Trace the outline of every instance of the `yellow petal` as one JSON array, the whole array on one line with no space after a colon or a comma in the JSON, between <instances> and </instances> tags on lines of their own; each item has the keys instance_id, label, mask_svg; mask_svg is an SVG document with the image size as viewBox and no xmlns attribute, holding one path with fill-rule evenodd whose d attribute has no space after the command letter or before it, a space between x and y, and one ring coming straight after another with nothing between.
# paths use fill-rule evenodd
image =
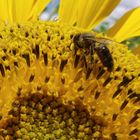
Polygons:
<instances>
[{"instance_id":1,"label":"yellow petal","mask_svg":"<svg viewBox=\"0 0 140 140\"><path fill-rule=\"evenodd\" d=\"M32 6L32 9L30 10L32 10L29 16L28 15L28 19L37 19L40 14L45 8L51 0L34 0L34 2Z\"/></svg>"},{"instance_id":2,"label":"yellow petal","mask_svg":"<svg viewBox=\"0 0 140 140\"><path fill-rule=\"evenodd\" d=\"M16 12L15 11L15 15L12 15L17 17L15 17L16 21L16 22L27 21L27 17L28 17L30 12L31 12L33 5L35 1L36 0L29 0L31 1L27 0L22 1L24 0L13 0L15 1L14 5L15 3L14 7Z\"/></svg>"},{"instance_id":3,"label":"yellow petal","mask_svg":"<svg viewBox=\"0 0 140 140\"><path fill-rule=\"evenodd\" d=\"M6 22L8 15L8 11L7 13L8 9L8 0L1 0L0 3L0 20L3 20L1 21L5 20Z\"/></svg>"},{"instance_id":4,"label":"yellow petal","mask_svg":"<svg viewBox=\"0 0 140 140\"><path fill-rule=\"evenodd\" d=\"M116 1L108 0L61 0L60 4L59 15L60 21L66 22L70 24L72 24L76 23L77 26L85 28L89 28L91 29L101 22L103 19L107 17L118 4L121 1L119 0L114 0Z\"/></svg>"},{"instance_id":5,"label":"yellow petal","mask_svg":"<svg viewBox=\"0 0 140 140\"><path fill-rule=\"evenodd\" d=\"M108 0L79 0L78 9L78 18L77 25L81 27L93 29L91 28L95 27L97 25L112 12L113 9L119 4L120 0L114 0L116 1Z\"/></svg>"},{"instance_id":6,"label":"yellow petal","mask_svg":"<svg viewBox=\"0 0 140 140\"><path fill-rule=\"evenodd\" d=\"M107 34L109 35L107 36L113 37L116 41L120 42L129 38L135 37L140 35L140 7L138 8L134 8L136 9L131 10L121 17L117 22L112 28L108 30Z\"/></svg>"},{"instance_id":7,"label":"yellow petal","mask_svg":"<svg viewBox=\"0 0 140 140\"><path fill-rule=\"evenodd\" d=\"M77 14L77 9L78 11L77 6L79 0L61 0L60 2L60 6L58 14L59 18L59 21L70 24L71 25L72 25L76 22Z\"/></svg>"},{"instance_id":8,"label":"yellow petal","mask_svg":"<svg viewBox=\"0 0 140 140\"><path fill-rule=\"evenodd\" d=\"M11 23L17 23L24 22L28 20L33 20L37 19L37 18L42 11L47 5L50 1L51 0L1 0L0 3L0 20L5 21Z\"/></svg>"}]
</instances>

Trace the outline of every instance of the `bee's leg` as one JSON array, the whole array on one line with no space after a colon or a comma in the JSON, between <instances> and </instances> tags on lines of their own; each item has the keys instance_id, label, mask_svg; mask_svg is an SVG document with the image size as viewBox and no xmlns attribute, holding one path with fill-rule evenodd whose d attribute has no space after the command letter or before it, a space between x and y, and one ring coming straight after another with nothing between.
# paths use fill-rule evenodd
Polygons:
<instances>
[{"instance_id":1,"label":"bee's leg","mask_svg":"<svg viewBox=\"0 0 140 140\"><path fill-rule=\"evenodd\" d=\"M76 55L78 50L78 46L76 45L74 45L74 55Z\"/></svg>"},{"instance_id":2,"label":"bee's leg","mask_svg":"<svg viewBox=\"0 0 140 140\"><path fill-rule=\"evenodd\" d=\"M93 64L94 63L94 59L93 55L94 51L93 49L93 45L91 45L90 48L90 63Z\"/></svg>"},{"instance_id":3,"label":"bee's leg","mask_svg":"<svg viewBox=\"0 0 140 140\"><path fill-rule=\"evenodd\" d=\"M91 45L89 48L90 59L90 63L88 63L86 74L86 79L88 79L89 78L94 66L94 55L93 57L94 52L93 47L95 47Z\"/></svg>"},{"instance_id":4,"label":"bee's leg","mask_svg":"<svg viewBox=\"0 0 140 140\"><path fill-rule=\"evenodd\" d=\"M86 56L86 52L83 52L83 58L85 67L87 70L87 65Z\"/></svg>"},{"instance_id":5,"label":"bee's leg","mask_svg":"<svg viewBox=\"0 0 140 140\"><path fill-rule=\"evenodd\" d=\"M92 68L93 68L94 62L94 52L95 44L94 43L90 45L92 46L89 47L90 55L90 63L89 67Z\"/></svg>"}]
</instances>

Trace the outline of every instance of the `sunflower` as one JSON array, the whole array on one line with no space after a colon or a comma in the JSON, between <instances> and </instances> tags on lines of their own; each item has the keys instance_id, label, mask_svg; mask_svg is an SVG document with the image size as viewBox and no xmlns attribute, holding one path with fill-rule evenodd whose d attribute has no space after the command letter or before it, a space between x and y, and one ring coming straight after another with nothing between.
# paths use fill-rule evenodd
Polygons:
<instances>
[{"instance_id":1,"label":"sunflower","mask_svg":"<svg viewBox=\"0 0 140 140\"><path fill-rule=\"evenodd\" d=\"M140 136L140 73L140 61L124 44L116 43L131 37L139 35L138 20L139 8L130 11L119 20L107 33L107 37L90 30L110 14L120 1L105 0L66 0L61 0L59 12L59 21L49 21L45 22L38 20L38 17L50 0L27 0L0 0L0 7L1 13L0 16L0 69L1 73L0 78L0 140L53 140L57 139L64 140L105 140L109 139L116 140L138 140ZM89 52L85 55L82 49L77 49L74 43L74 37L79 34L83 34L88 33L93 35L94 39L103 39L107 41L106 45L113 59L113 70L109 71L102 62L100 57L95 52L94 57L94 63L91 64ZM99 42L94 45L98 46Z\"/></svg>"}]
</instances>

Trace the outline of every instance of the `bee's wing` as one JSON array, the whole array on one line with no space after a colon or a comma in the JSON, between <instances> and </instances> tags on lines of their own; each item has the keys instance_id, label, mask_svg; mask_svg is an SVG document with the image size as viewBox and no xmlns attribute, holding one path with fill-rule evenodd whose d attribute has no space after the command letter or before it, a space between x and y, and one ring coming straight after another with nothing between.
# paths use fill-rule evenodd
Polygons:
<instances>
[{"instance_id":1,"label":"bee's wing","mask_svg":"<svg viewBox=\"0 0 140 140\"><path fill-rule=\"evenodd\" d=\"M100 43L108 44L114 42L112 40L105 38L96 38L96 40L99 44Z\"/></svg>"},{"instance_id":2,"label":"bee's wing","mask_svg":"<svg viewBox=\"0 0 140 140\"><path fill-rule=\"evenodd\" d=\"M90 33L86 33L81 36L82 37L84 38L84 40L88 40L100 43L110 44L109 43L113 42L113 41L107 38L99 37L95 37L95 35Z\"/></svg>"}]
</instances>

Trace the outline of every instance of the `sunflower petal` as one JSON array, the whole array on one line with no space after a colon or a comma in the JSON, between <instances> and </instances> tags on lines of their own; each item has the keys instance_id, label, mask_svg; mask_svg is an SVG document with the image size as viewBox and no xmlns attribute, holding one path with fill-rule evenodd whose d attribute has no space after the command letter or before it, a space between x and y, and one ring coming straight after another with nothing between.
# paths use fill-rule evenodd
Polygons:
<instances>
[{"instance_id":1,"label":"sunflower petal","mask_svg":"<svg viewBox=\"0 0 140 140\"><path fill-rule=\"evenodd\" d=\"M135 37L140 35L140 15L139 17L140 13L140 7L138 8L134 8L136 9L131 10L121 17L117 22L112 28L108 30L107 34L109 35L107 36L113 37L116 41L120 42L129 38Z\"/></svg>"},{"instance_id":2,"label":"sunflower petal","mask_svg":"<svg viewBox=\"0 0 140 140\"><path fill-rule=\"evenodd\" d=\"M51 0L34 0L34 2L32 6L32 11L28 18L29 19L33 19L33 20L38 18L38 17L40 14L48 4Z\"/></svg>"},{"instance_id":3,"label":"sunflower petal","mask_svg":"<svg viewBox=\"0 0 140 140\"><path fill-rule=\"evenodd\" d=\"M5 20L6 22L8 15L8 11L7 13L8 9L8 0L1 0L0 3L0 20L3 20L1 21Z\"/></svg>"},{"instance_id":4,"label":"sunflower petal","mask_svg":"<svg viewBox=\"0 0 140 140\"><path fill-rule=\"evenodd\" d=\"M98 24L111 13L114 8L119 4L120 0L114 0L116 1L108 0L79 0L78 9L78 18L77 25L81 27L88 28L92 29L94 27Z\"/></svg>"},{"instance_id":5,"label":"sunflower petal","mask_svg":"<svg viewBox=\"0 0 140 140\"><path fill-rule=\"evenodd\" d=\"M80 0L74 1L76 0L61 0L60 2L60 6L58 14L59 16L59 21L61 22L68 23L72 25L76 22L77 14L77 9L78 11L77 6L77 5L79 2L78 1Z\"/></svg>"},{"instance_id":6,"label":"sunflower petal","mask_svg":"<svg viewBox=\"0 0 140 140\"><path fill-rule=\"evenodd\" d=\"M70 24L72 25L76 23L77 26L85 28L89 28L91 29L101 22L103 19L107 17L118 4L121 0L115 0L113 3L112 0L75 0L61 0L60 4L59 13L59 20Z\"/></svg>"},{"instance_id":7,"label":"sunflower petal","mask_svg":"<svg viewBox=\"0 0 140 140\"><path fill-rule=\"evenodd\" d=\"M37 18L42 11L50 1L51 0L1 0L0 3L0 20L5 21L7 21L11 23L20 22L24 22L24 21L37 19Z\"/></svg>"},{"instance_id":8,"label":"sunflower petal","mask_svg":"<svg viewBox=\"0 0 140 140\"><path fill-rule=\"evenodd\" d=\"M16 10L15 14L16 18L15 17L17 23L18 22L23 21L21 22L26 21L27 21L27 17L28 17L30 12L31 12L33 4L34 4L35 0L29 0L31 1L27 0L22 1L24 0L16 0L14 7L15 7L15 12Z\"/></svg>"}]
</instances>

